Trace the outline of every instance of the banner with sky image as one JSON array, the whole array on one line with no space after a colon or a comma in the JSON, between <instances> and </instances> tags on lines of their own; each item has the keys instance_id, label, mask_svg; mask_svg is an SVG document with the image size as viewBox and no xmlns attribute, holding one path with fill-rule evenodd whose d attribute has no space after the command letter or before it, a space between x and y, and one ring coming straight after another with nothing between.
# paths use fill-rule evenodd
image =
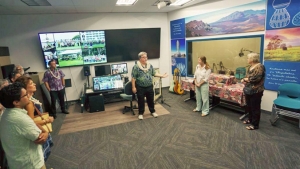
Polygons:
<instances>
[{"instance_id":1,"label":"banner with sky image","mask_svg":"<svg viewBox=\"0 0 300 169\"><path fill-rule=\"evenodd\" d=\"M186 52L185 39L175 39L171 40L171 57L181 57L185 58L186 56Z\"/></svg>"},{"instance_id":2,"label":"banner with sky image","mask_svg":"<svg viewBox=\"0 0 300 169\"><path fill-rule=\"evenodd\" d=\"M250 32L261 31L265 30L266 2L263 0L261 1L255 2L235 7L231 8L199 15L191 17L185 18L186 37L195 37L225 34L241 33Z\"/></svg>"}]
</instances>

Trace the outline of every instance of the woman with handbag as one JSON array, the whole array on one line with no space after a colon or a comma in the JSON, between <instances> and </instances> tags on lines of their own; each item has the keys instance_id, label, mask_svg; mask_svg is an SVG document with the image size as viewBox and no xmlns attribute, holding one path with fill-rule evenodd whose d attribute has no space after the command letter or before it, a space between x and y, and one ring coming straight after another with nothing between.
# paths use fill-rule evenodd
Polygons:
<instances>
[{"instance_id":1,"label":"woman with handbag","mask_svg":"<svg viewBox=\"0 0 300 169\"><path fill-rule=\"evenodd\" d=\"M248 62L250 66L248 69L246 77L241 80L241 82L245 84L244 91L246 102L246 110L249 114L248 119L242 122L245 124L250 124L245 128L249 130L254 130L259 128L259 125L261 113L261 100L263 95L264 89L265 71L265 67L259 61L259 54L255 53L251 53L249 54L248 55Z\"/></svg>"},{"instance_id":2,"label":"woman with handbag","mask_svg":"<svg viewBox=\"0 0 300 169\"><path fill-rule=\"evenodd\" d=\"M201 111L202 113L201 117L207 116L209 113L209 86L208 81L211 70L207 62L206 61L206 57L205 56L199 57L198 58L198 63L194 74L194 78L196 97L196 108L192 111L197 112Z\"/></svg>"},{"instance_id":3,"label":"woman with handbag","mask_svg":"<svg viewBox=\"0 0 300 169\"><path fill-rule=\"evenodd\" d=\"M31 102L31 103L26 106L25 109L27 110L27 114L31 117L38 126L42 126L40 128L49 132L52 132L52 126L51 124L54 120L55 119L47 114L43 113L42 104L41 102L33 97L34 93L36 90L36 85L32 80L30 77L25 76L21 76L15 81L22 83L27 91L28 97ZM51 149L50 149L53 145L52 137L51 137L50 133L49 134L47 141L43 144L43 147L44 157L45 163L51 152Z\"/></svg>"}]
</instances>

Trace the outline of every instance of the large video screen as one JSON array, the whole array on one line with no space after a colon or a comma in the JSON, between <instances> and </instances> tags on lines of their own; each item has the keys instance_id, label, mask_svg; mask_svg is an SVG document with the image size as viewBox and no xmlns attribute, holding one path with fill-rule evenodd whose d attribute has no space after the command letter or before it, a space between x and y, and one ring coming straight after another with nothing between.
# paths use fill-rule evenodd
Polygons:
<instances>
[{"instance_id":1,"label":"large video screen","mask_svg":"<svg viewBox=\"0 0 300 169\"><path fill-rule=\"evenodd\" d=\"M142 29L126 29L110 30L106 30L105 33L107 54L107 58L108 62L120 62L138 60L138 53L143 51L147 53L148 59L160 58L160 40L161 28L144 28Z\"/></svg>"},{"instance_id":2,"label":"large video screen","mask_svg":"<svg viewBox=\"0 0 300 169\"><path fill-rule=\"evenodd\" d=\"M58 67L64 67L85 65L92 64L107 63L106 49L105 36L105 31L101 30L95 31L89 31L67 32L45 33L39 33L40 42L44 56L45 65L48 69L48 61L52 59L56 59Z\"/></svg>"},{"instance_id":3,"label":"large video screen","mask_svg":"<svg viewBox=\"0 0 300 169\"><path fill-rule=\"evenodd\" d=\"M118 90L123 89L124 85L123 86L123 81L120 74L116 75L109 75L105 76L93 77L93 90L96 91L101 91Z\"/></svg>"}]
</instances>

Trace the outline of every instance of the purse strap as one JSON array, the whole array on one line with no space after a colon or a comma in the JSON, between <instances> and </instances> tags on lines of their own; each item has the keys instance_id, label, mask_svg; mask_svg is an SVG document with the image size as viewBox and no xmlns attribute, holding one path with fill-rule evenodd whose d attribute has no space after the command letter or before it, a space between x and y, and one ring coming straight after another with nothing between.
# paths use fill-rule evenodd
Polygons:
<instances>
[{"instance_id":1,"label":"purse strap","mask_svg":"<svg viewBox=\"0 0 300 169\"><path fill-rule=\"evenodd\" d=\"M42 116L42 114L34 104L33 102L33 104L35 109L39 116L44 120Z\"/></svg>"},{"instance_id":2,"label":"purse strap","mask_svg":"<svg viewBox=\"0 0 300 169\"><path fill-rule=\"evenodd\" d=\"M42 117L42 113L38 110L38 108L34 105L34 107L38 114L41 117L42 120L46 120ZM48 131L50 131L50 128L48 127L47 123L44 124L47 127ZM33 103L34 104L34 103Z\"/></svg>"}]
</instances>

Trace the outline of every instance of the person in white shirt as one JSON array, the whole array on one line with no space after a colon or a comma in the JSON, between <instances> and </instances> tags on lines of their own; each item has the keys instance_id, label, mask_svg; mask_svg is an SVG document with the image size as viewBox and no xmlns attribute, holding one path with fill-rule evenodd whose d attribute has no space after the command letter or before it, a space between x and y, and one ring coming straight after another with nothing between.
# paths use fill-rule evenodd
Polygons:
<instances>
[{"instance_id":1,"label":"person in white shirt","mask_svg":"<svg viewBox=\"0 0 300 169\"><path fill-rule=\"evenodd\" d=\"M42 132L28 115L26 110L23 110L25 106L30 103L27 92L20 83L16 82L1 89L0 94L0 103L6 108L1 118L0 125L0 135L2 146L6 156L8 163L9 169L46 169L45 165L42 148L42 144L47 140L48 136L48 132Z\"/></svg>"},{"instance_id":2,"label":"person in white shirt","mask_svg":"<svg viewBox=\"0 0 300 169\"><path fill-rule=\"evenodd\" d=\"M209 85L208 81L211 70L207 62L206 61L206 57L204 56L200 57L198 57L198 62L194 75L195 88L196 96L196 108L192 111L196 112L200 112L201 110L202 116L202 117L207 116L209 113Z\"/></svg>"}]
</instances>

